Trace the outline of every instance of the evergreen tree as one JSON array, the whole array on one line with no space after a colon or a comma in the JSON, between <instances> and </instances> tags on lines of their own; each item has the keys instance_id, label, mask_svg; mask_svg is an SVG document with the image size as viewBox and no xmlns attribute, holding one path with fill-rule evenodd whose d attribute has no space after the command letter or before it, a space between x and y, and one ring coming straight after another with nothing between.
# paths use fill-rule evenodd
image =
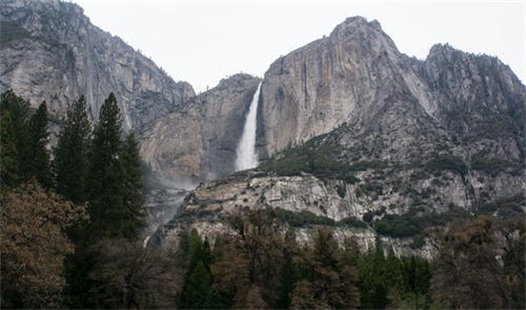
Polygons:
<instances>
[{"instance_id":1,"label":"evergreen tree","mask_svg":"<svg viewBox=\"0 0 526 310\"><path fill-rule=\"evenodd\" d=\"M142 193L143 185L143 179L141 161L138 144L134 134L130 133L125 140L121 151L120 158L123 170L123 177L122 181L123 189L123 204L124 210L128 216L124 219L126 220L123 224L123 237L128 238L133 238L137 237L141 229L146 225L145 220L144 198Z\"/></svg>"},{"instance_id":2,"label":"evergreen tree","mask_svg":"<svg viewBox=\"0 0 526 310\"><path fill-rule=\"evenodd\" d=\"M54 150L54 162L53 167L55 178L55 186L57 192L77 204L84 202L86 198L86 182L88 167L88 152L91 133L90 134L91 126L88 117L85 98L82 96L69 107L58 140L57 146Z\"/></svg>"},{"instance_id":3,"label":"evergreen tree","mask_svg":"<svg viewBox=\"0 0 526 310\"><path fill-rule=\"evenodd\" d=\"M48 123L48 115L46 103L44 100L37 110L31 117L29 121L30 133L31 137L29 147L31 156L28 160L28 174L32 177L34 176L43 187L48 189L51 188L52 182L50 167L50 158L47 146L49 138Z\"/></svg>"},{"instance_id":4,"label":"evergreen tree","mask_svg":"<svg viewBox=\"0 0 526 310\"><path fill-rule=\"evenodd\" d=\"M121 162L119 158L121 151L122 144L121 139L121 123L120 112L115 97L112 92L102 105L100 113L99 121L94 130L94 135L90 150L90 159L88 179L88 191L89 211L91 220L90 235L91 241L95 242L104 238L113 238L124 237L123 226L127 226L127 222L130 216L124 209L124 203L122 180L123 175Z\"/></svg>"},{"instance_id":5,"label":"evergreen tree","mask_svg":"<svg viewBox=\"0 0 526 310\"><path fill-rule=\"evenodd\" d=\"M330 230L326 229L320 229L314 237L312 248L308 248L304 254L303 252L302 263L303 267L302 274L305 279L298 282L291 294L291 306L294 308L342 308L346 309L355 308L360 304L360 293L358 287L358 272L354 267L344 260L344 256Z\"/></svg>"},{"instance_id":6,"label":"evergreen tree","mask_svg":"<svg viewBox=\"0 0 526 310\"><path fill-rule=\"evenodd\" d=\"M184 309L200 309L207 308L206 304L207 300L207 296L211 290L212 280L212 276L210 272L203 262L203 260L199 260L195 268L191 271L187 277L183 291L181 299L180 307Z\"/></svg>"},{"instance_id":7,"label":"evergreen tree","mask_svg":"<svg viewBox=\"0 0 526 310\"><path fill-rule=\"evenodd\" d=\"M18 168L18 174L17 181L20 182L28 181L32 177L30 172L29 163L32 156L30 152L30 139L29 119L30 115L29 110L29 103L18 96L11 90L9 90L2 94L0 101L0 107L2 114L9 113L13 137L13 141L16 148Z\"/></svg>"},{"instance_id":8,"label":"evergreen tree","mask_svg":"<svg viewBox=\"0 0 526 310\"><path fill-rule=\"evenodd\" d=\"M16 147L15 132L14 134L10 114L8 111L0 110L0 191L4 191L17 185L19 176L18 161L18 153Z\"/></svg>"},{"instance_id":9,"label":"evergreen tree","mask_svg":"<svg viewBox=\"0 0 526 310\"><path fill-rule=\"evenodd\" d=\"M371 251L362 257L362 260L359 266L360 272L360 289L362 293L361 298L361 307L365 309L385 309L389 302L387 284L391 280L385 278L386 268L386 259L383 250L382 242L377 237L374 251Z\"/></svg>"}]
</instances>

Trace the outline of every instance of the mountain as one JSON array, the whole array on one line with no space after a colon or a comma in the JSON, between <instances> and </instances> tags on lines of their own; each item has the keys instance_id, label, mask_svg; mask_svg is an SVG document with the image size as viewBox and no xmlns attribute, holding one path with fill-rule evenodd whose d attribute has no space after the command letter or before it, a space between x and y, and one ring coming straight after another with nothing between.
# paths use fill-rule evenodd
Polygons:
<instances>
[{"instance_id":1,"label":"mountain","mask_svg":"<svg viewBox=\"0 0 526 310\"><path fill-rule=\"evenodd\" d=\"M183 206L180 216L173 219L165 228L166 238L191 227L206 235L225 231L225 220L233 214L255 208L270 208L289 225L298 227L300 238L320 226L332 226L340 236L358 236L364 246L373 246L375 234L380 234L387 242L409 251L431 251L411 243L427 234L429 228L475 214L490 214L506 217L524 216L524 166L525 158L524 127L526 100L526 88L509 68L493 56L467 54L448 45L434 45L425 61L403 55L376 21L369 22L361 17L352 17L337 26L331 35L306 45L275 61L265 74L262 84L258 117L257 149L263 162L257 170L202 184L189 197Z\"/></svg>"},{"instance_id":2,"label":"mountain","mask_svg":"<svg viewBox=\"0 0 526 310\"><path fill-rule=\"evenodd\" d=\"M188 100L184 106L158 120L155 125L141 135L141 154L153 171L159 174L164 178L174 181L178 184L190 184L199 181L214 179L231 174L235 169L236 149L243 130L244 120L257 87L261 80L246 74L237 74L229 78L222 80L218 86Z\"/></svg>"},{"instance_id":3,"label":"mountain","mask_svg":"<svg viewBox=\"0 0 526 310\"><path fill-rule=\"evenodd\" d=\"M5 0L0 3L1 24L0 31L0 92L10 88L36 105L45 99L55 121L64 115L66 105L85 93L95 120L100 105L111 91L116 95L128 130L136 130L140 143L141 155L158 180L149 199L160 235L170 235L179 230L194 227L205 233L224 230L226 218L231 214L252 208L270 208L288 224L302 229L299 234L306 239L310 230L322 225L332 226L343 235L360 235L367 247L378 233L394 244L403 243L407 246L427 229L470 214L494 214L505 217L524 216L524 189L526 88L509 68L495 57L465 53L447 45L433 45L425 61L409 57L400 52L378 22L358 17L348 18L334 29L331 34L291 52L272 63L262 79L244 74L233 75L206 92L196 95L189 83L175 82L150 60L121 40L92 25L78 5L55 1ZM261 165L255 170L235 172L236 152L252 100L261 83L257 115L256 148ZM203 182L189 194L172 187L194 187ZM174 212L175 216L169 224L163 225Z\"/></svg>"},{"instance_id":4,"label":"mountain","mask_svg":"<svg viewBox=\"0 0 526 310\"><path fill-rule=\"evenodd\" d=\"M126 129L133 129L139 132L146 126L160 117L175 110L191 97L195 95L193 88L186 82L175 82L150 59L135 50L120 39L94 26L84 14L82 8L75 4L57 1L6 0L0 2L0 15L1 19L0 32L0 92L12 88L16 94L30 101L35 106L46 100L52 117L56 119L63 117L67 106L81 95L85 95L94 119L98 118L99 108L110 93L114 93L121 108Z\"/></svg>"},{"instance_id":5,"label":"mountain","mask_svg":"<svg viewBox=\"0 0 526 310\"><path fill-rule=\"evenodd\" d=\"M196 96L191 85L185 82L175 82L151 60L132 48L120 39L92 25L80 6L70 3L55 1L7 0L0 3L1 24L0 69L0 93L10 89L36 106L46 99L54 125L58 123L59 119L65 115L66 106L84 94L91 109L93 120L97 119L100 106L111 91L115 94L122 113L126 129L135 131L141 143L141 154L159 179L177 181L178 186L187 187L196 182L223 176L234 171L237 142L242 132L244 115L247 111L260 79L244 74L238 74L224 80L216 87Z\"/></svg>"},{"instance_id":6,"label":"mountain","mask_svg":"<svg viewBox=\"0 0 526 310\"><path fill-rule=\"evenodd\" d=\"M423 131L432 132L431 143L435 144L440 139L458 135L478 136L479 132L454 132L463 126L475 127L481 131L501 134L497 131L485 130L485 124L498 122L512 126L510 133L521 134L524 114L525 91L524 87L510 69L494 57L472 55L458 51L447 45L435 45L425 61L409 58L398 51L394 43L382 30L377 21L368 22L362 17L353 17L338 25L330 36L311 43L275 61L266 72L262 89L262 99L260 148L263 154L273 155L291 143L299 143L321 134L328 133L344 123L353 124L358 132L384 136L388 133L397 152L396 156L409 156L406 146L412 141L399 141ZM524 147L522 136L514 135L518 147L509 155L517 160ZM381 153L376 154L381 158L392 158L389 145ZM464 118L453 124L452 115Z\"/></svg>"}]
</instances>

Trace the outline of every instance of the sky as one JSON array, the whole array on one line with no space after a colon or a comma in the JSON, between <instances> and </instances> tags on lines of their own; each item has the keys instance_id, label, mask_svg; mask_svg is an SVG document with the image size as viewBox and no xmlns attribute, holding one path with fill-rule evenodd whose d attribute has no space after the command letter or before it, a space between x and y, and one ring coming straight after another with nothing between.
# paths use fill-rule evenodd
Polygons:
<instances>
[{"instance_id":1,"label":"sky","mask_svg":"<svg viewBox=\"0 0 526 310\"><path fill-rule=\"evenodd\" d=\"M159 65L176 81L188 81L198 93L215 86L224 78L240 72L262 77L272 62L281 56L326 35L348 17L359 15L369 20L378 20L382 26L383 31L389 35L402 53L424 60L433 44L448 43L455 48L471 53L495 56L510 67L524 84L526 80L526 0L476 1L449 0L435 1L396 1L288 0L218 0L212 1L192 0L71 0L81 6L93 24L119 37Z\"/></svg>"}]
</instances>

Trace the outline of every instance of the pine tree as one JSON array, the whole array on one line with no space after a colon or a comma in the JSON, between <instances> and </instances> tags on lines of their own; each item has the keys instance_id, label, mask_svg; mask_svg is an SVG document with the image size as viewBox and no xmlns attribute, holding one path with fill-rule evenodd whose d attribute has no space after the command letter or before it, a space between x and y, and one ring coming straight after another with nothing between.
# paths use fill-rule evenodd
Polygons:
<instances>
[{"instance_id":1,"label":"pine tree","mask_svg":"<svg viewBox=\"0 0 526 310\"><path fill-rule=\"evenodd\" d=\"M10 114L8 111L0 110L0 191L4 191L17 185L19 177L18 160L18 153L16 147L15 132L14 134Z\"/></svg>"},{"instance_id":2,"label":"pine tree","mask_svg":"<svg viewBox=\"0 0 526 310\"><path fill-rule=\"evenodd\" d=\"M29 103L18 96L11 90L9 90L2 94L0 101L0 107L3 114L7 112L9 113L13 137L14 144L16 148L18 167L18 176L17 181L20 182L28 181L31 177L29 163L32 156L30 150L30 139L29 119L30 115L29 110Z\"/></svg>"},{"instance_id":3,"label":"pine tree","mask_svg":"<svg viewBox=\"0 0 526 310\"><path fill-rule=\"evenodd\" d=\"M31 136L29 149L30 149L31 158L28 158L28 172L31 177L34 176L43 187L48 189L52 187L52 182L50 166L50 158L47 146L49 138L48 123L48 115L46 103L44 100L37 110L31 117L29 121L30 133Z\"/></svg>"},{"instance_id":4,"label":"pine tree","mask_svg":"<svg viewBox=\"0 0 526 310\"><path fill-rule=\"evenodd\" d=\"M91 135L91 126L88 117L85 98L82 96L69 107L58 140L57 146L54 150L54 160L53 167L55 178L55 187L57 192L77 204L84 202L86 198L86 187L88 164L88 152Z\"/></svg>"},{"instance_id":5,"label":"pine tree","mask_svg":"<svg viewBox=\"0 0 526 310\"><path fill-rule=\"evenodd\" d=\"M104 238L117 238L123 235L122 225L126 220L126 215L124 211L122 177L123 177L121 161L119 159L122 145L121 138L121 123L120 112L115 97L112 92L102 105L100 113L99 121L95 128L93 140L90 149L90 160L88 178L88 193L89 211L91 220L90 235L91 241L95 242Z\"/></svg>"},{"instance_id":6,"label":"pine tree","mask_svg":"<svg viewBox=\"0 0 526 310\"><path fill-rule=\"evenodd\" d=\"M145 217L144 200L142 192L143 186L143 181L141 159L139 153L138 143L133 133L130 133L125 140L121 151L120 158L123 170L123 177L122 181L123 189L123 206L127 216L124 218L125 222L123 224L123 237L130 239L136 238L138 235L141 229L145 227Z\"/></svg>"}]
</instances>

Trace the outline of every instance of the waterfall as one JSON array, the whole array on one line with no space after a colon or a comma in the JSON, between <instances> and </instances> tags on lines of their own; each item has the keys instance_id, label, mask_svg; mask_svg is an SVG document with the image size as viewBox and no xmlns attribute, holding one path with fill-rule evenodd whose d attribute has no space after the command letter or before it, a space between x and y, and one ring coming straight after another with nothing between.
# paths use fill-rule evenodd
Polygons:
<instances>
[{"instance_id":1,"label":"waterfall","mask_svg":"<svg viewBox=\"0 0 526 310\"><path fill-rule=\"evenodd\" d=\"M242 135L237 148L235 167L236 171L249 169L257 167L258 163L258 158L256 150L256 141L257 119L257 115L259 96L262 83L260 82L251 102L248 113L246 117Z\"/></svg>"}]
</instances>

